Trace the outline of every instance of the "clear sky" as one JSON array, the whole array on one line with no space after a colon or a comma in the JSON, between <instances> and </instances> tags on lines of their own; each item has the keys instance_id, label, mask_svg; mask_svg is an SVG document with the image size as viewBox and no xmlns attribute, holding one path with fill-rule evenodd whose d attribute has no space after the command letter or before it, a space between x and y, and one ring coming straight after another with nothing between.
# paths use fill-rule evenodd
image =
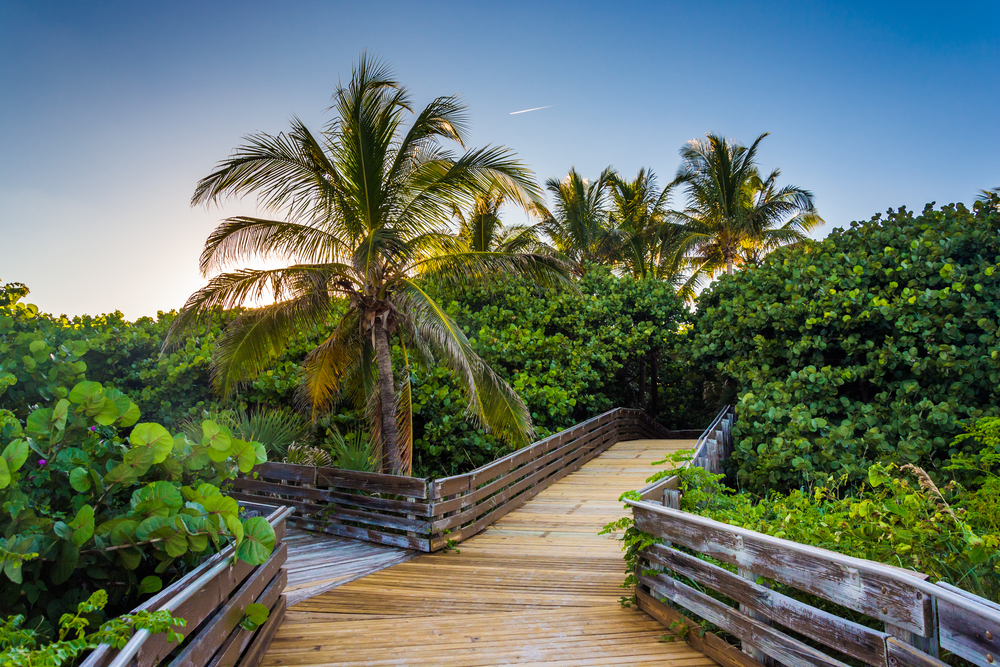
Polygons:
<instances>
[{"instance_id":1,"label":"clear sky","mask_svg":"<svg viewBox=\"0 0 1000 667\"><path fill-rule=\"evenodd\" d=\"M249 132L282 132L293 113L318 129L338 80L349 78L352 64L364 48L388 61L418 102L459 92L470 106L473 145L507 144L544 179L565 174L571 165L591 177L610 164L629 176L648 165L667 183L677 170L682 143L711 131L747 142L769 130L759 157L763 168L781 167L784 182L811 189L827 223L816 235L898 205L919 209L927 202L972 201L979 190L1000 184L1000 2L727 3L723 2L446 2L59 2L4 0L0 5L0 282L26 282L41 310L72 315L120 310L131 318L177 307L203 283L196 268L201 245L217 219L254 210L251 201L211 210L188 206L194 185ZM515 115L509 112L544 106L551 108Z\"/></svg>"}]
</instances>

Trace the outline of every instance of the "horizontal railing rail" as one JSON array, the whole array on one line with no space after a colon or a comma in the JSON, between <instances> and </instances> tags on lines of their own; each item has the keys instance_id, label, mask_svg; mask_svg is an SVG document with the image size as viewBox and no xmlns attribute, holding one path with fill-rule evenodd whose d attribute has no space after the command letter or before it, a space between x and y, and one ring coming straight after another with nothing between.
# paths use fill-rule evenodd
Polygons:
<instances>
[{"instance_id":1,"label":"horizontal railing rail","mask_svg":"<svg viewBox=\"0 0 1000 667\"><path fill-rule=\"evenodd\" d=\"M145 631L138 631L120 652L104 644L87 655L80 667L152 667L161 665L173 667L201 667L207 665L235 665L250 667L258 665L281 623L286 608L284 592L287 574L283 566L287 558L287 545L283 542L287 520L294 508L255 503L251 510L266 515L276 533L275 546L268 561L258 567L235 559L233 545L210 557L181 579L148 600L133 611L169 610L173 616L184 619L187 625L182 629L185 639L181 646L168 642L166 634L151 635ZM254 602L266 605L270 611L267 621L254 631L240 626L247 605Z\"/></svg>"},{"instance_id":2,"label":"horizontal railing rail","mask_svg":"<svg viewBox=\"0 0 1000 667\"><path fill-rule=\"evenodd\" d=\"M710 424L698 437L692 456L681 467L695 466L705 468L717 474L721 471L722 462L731 454L734 447L732 429L735 418L731 405L725 405ZM652 483L639 490L640 498L644 500L656 500L673 507L679 507L679 477L674 475Z\"/></svg>"},{"instance_id":3,"label":"horizontal railing rail","mask_svg":"<svg viewBox=\"0 0 1000 667\"><path fill-rule=\"evenodd\" d=\"M644 437L668 438L672 434L640 410L618 408L576 425L472 471L460 475L433 480L268 462L255 467L251 473L235 480L233 496L243 501L281 503L295 507L294 524L303 528L426 552L436 551L474 535L551 484L575 470L617 442Z\"/></svg>"},{"instance_id":4,"label":"horizontal railing rail","mask_svg":"<svg viewBox=\"0 0 1000 667\"><path fill-rule=\"evenodd\" d=\"M637 528L662 540L640 552L636 596L639 607L667 626L678 623L696 626L686 613L709 622L740 640L742 652L712 633L687 634L693 645L723 665L746 667L761 665L844 667L848 658L876 667L946 667L939 658L942 649L982 667L997 667L1000 649L1000 606L943 582L931 583L924 574L766 535L680 510L680 492L660 482L641 490L639 501L627 500ZM715 420L707 431L721 435L723 457L731 451L732 417ZM717 464L706 445L700 444L691 465L710 469ZM808 596L787 594L771 589L771 581L832 603L828 605L802 601Z\"/></svg>"}]
</instances>

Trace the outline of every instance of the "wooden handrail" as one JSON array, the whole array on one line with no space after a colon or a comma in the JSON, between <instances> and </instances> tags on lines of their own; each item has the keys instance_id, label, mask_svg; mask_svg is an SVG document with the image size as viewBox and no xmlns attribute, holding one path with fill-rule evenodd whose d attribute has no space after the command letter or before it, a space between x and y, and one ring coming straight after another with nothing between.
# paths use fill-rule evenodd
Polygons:
<instances>
[{"instance_id":1,"label":"wooden handrail","mask_svg":"<svg viewBox=\"0 0 1000 667\"><path fill-rule=\"evenodd\" d=\"M937 656L944 649L982 667L997 667L1000 657L1000 605L942 582L932 583L924 574L762 534L681 510L678 503L668 507L668 491L678 485L676 476L642 488L639 501L624 500L632 509L636 527L664 541L640 552L636 596L639 607L665 624L692 623L685 614L700 616L741 640L743 655L724 650L725 642L714 635L697 643L708 656L729 667L766 664L845 666L834 654L845 654L875 667L946 667ZM882 622L886 631L878 631L757 583L759 577L809 593ZM709 588L738 603L738 609L704 593ZM721 422L722 412L699 441L699 449ZM698 557L706 556L735 568L735 572ZM710 459L695 457L688 465L703 465ZM690 586L679 577L697 582L698 588ZM835 650L832 656L815 646ZM809 638L814 644L803 643L801 636Z\"/></svg>"},{"instance_id":2,"label":"wooden handrail","mask_svg":"<svg viewBox=\"0 0 1000 667\"><path fill-rule=\"evenodd\" d=\"M472 536L557 480L575 470L617 442L642 437L665 437L670 433L640 410L619 408L599 415L463 474L433 480L285 464L264 463L234 482L237 490L231 494L242 501L286 503L296 508L294 523L306 529L427 552L436 551Z\"/></svg>"},{"instance_id":3,"label":"wooden handrail","mask_svg":"<svg viewBox=\"0 0 1000 667\"><path fill-rule=\"evenodd\" d=\"M283 592L286 580L283 565L287 557L287 547L282 543L286 521L293 511L291 507L272 507L267 519L275 530L276 542L270 559L264 565L254 566L235 559L235 547L231 544L218 553L210 557L181 579L161 591L133 611L167 610L186 621L188 630L197 633L187 635L180 655L171 661L169 665L204 665L221 651L233 658L232 663L243 655L242 665L257 665L280 624L285 608ZM96 648L82 661L81 667L123 667L127 665L150 667L162 664L175 647L167 642L166 635L150 635L146 630L135 633L126 646L117 652L107 644ZM245 607L252 602L262 602L271 609L268 621L254 633L238 627ZM221 603L223 609L215 611Z\"/></svg>"},{"instance_id":4,"label":"wooden handrail","mask_svg":"<svg viewBox=\"0 0 1000 667\"><path fill-rule=\"evenodd\" d=\"M731 405L725 405L710 424L701 434L696 442L692 456L680 466L684 468L697 465L707 458L707 452L710 436L718 431L721 425L728 420L729 427L723 429L723 438L729 440L722 443L722 454L729 452L733 448L731 429L733 418ZM639 493L642 500L660 500L663 496L665 491L672 491L678 489L679 477L675 475L652 483L640 489Z\"/></svg>"}]
</instances>

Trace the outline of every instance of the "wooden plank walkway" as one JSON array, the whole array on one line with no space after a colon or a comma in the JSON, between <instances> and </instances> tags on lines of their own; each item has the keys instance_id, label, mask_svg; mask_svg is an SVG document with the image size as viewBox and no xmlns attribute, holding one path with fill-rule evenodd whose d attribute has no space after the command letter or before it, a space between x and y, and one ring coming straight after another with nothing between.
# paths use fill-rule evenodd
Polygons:
<instances>
[{"instance_id":1,"label":"wooden plank walkway","mask_svg":"<svg viewBox=\"0 0 1000 667\"><path fill-rule=\"evenodd\" d=\"M406 561L416 555L414 551L320 533L314 533L292 528L283 540L288 546L288 559L285 565L288 581L285 590L289 607L316 595L364 576Z\"/></svg>"},{"instance_id":2,"label":"wooden plank walkway","mask_svg":"<svg viewBox=\"0 0 1000 667\"><path fill-rule=\"evenodd\" d=\"M622 491L639 488L651 473L650 463L672 450L692 447L691 440L641 440L620 443L558 482L480 534L459 545L460 551L423 555L306 600L290 609L262 665L439 665L449 666L521 664L557 667L576 665L669 665L679 667L704 667L715 663L683 642L658 642L667 630L641 611L619 607L624 566L619 543L610 536L597 536L602 525L626 514L617 499Z\"/></svg>"}]
</instances>

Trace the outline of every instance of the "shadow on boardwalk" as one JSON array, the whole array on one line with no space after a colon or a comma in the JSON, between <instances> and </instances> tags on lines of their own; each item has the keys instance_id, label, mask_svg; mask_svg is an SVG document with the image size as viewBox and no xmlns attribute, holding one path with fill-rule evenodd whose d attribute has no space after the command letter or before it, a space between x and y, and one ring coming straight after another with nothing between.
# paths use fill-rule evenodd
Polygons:
<instances>
[{"instance_id":1,"label":"shadow on boardwalk","mask_svg":"<svg viewBox=\"0 0 1000 667\"><path fill-rule=\"evenodd\" d=\"M664 643L657 641L667 630L642 612L619 607L624 567L618 542L610 536L597 536L602 525L625 514L617 499L623 490L639 488L651 473L650 463L661 458L665 452L693 446L692 440L639 440L619 443L476 536L460 544L460 551L423 555L343 585L323 579L319 544L311 566L303 558L290 564L289 590L300 602L291 608L264 661L263 665L448 665L534 664L555 667L563 665L669 665L697 667L715 664L683 642ZM410 558L409 553L372 545L368 558ZM309 599L302 598L324 585L339 586ZM296 566L303 573L294 585Z\"/></svg>"}]
</instances>

